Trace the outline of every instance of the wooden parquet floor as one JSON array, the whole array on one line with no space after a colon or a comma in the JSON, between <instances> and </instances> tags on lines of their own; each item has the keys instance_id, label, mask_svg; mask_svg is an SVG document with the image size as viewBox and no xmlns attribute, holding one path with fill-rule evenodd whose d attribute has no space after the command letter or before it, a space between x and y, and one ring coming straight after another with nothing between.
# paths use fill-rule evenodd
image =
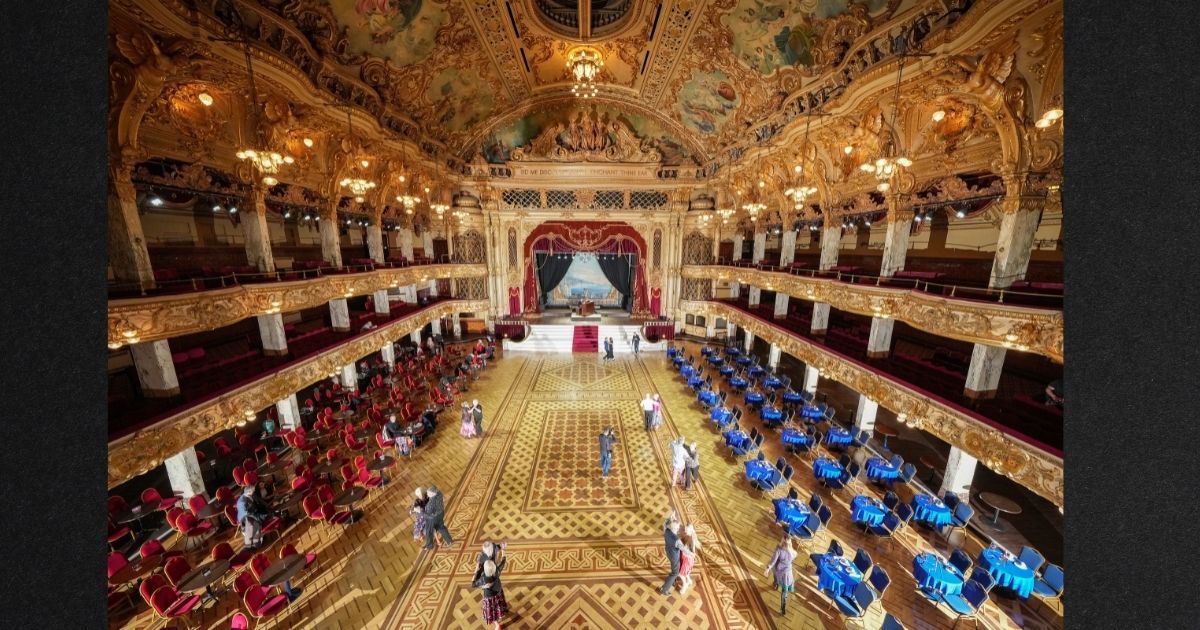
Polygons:
<instances>
[{"instance_id":1,"label":"wooden parquet floor","mask_svg":"<svg viewBox=\"0 0 1200 630\"><path fill-rule=\"evenodd\" d=\"M497 360L467 394L484 403L486 436L482 440L461 438L453 411L444 413L434 440L392 471L392 483L363 502L366 518L343 529L297 524L283 538L319 555L317 569L297 583L305 592L288 610L259 628L483 628L479 591L469 586L480 544L488 540L507 542L508 565L502 576L511 611L505 628L840 628L848 626L816 588L816 576L804 549L796 561L797 587L785 617L778 614L778 595L763 571L780 534L769 503L745 482L742 464L729 457L692 395L662 355L625 356L606 364L592 356L518 354ZM819 536L814 549L823 551L832 535L850 552L861 546L886 568L893 582L881 605L875 604L864 622L852 621L850 627L879 628L885 608L910 628L951 628L954 616L916 593L910 562L919 549L950 550L940 535L908 528L892 546L859 533L849 522L848 496L834 495L814 482L803 460L789 455L797 471L792 483L805 499L815 490L835 510L828 532ZM695 526L702 544L691 591L664 597L656 592L668 570L662 547L661 522L671 509ZM423 553L411 534L411 489L431 483L445 491L453 546ZM986 628L1061 628L1061 608L1033 600L1021 602L992 599L979 622ZM702 482L692 491L670 487L668 442L680 434L700 445ZM645 392L659 392L665 404L665 424L655 433L644 432L639 401ZM597 442L601 427L616 426L618 439L610 479L600 479ZM236 607L229 595L204 614L202 627L225 628ZM146 611L118 626L134 628L151 627L154 619ZM772 432L763 446L770 461L783 454ZM981 543L967 538L965 551L975 556ZM747 414L742 426L761 426Z\"/></svg>"}]
</instances>

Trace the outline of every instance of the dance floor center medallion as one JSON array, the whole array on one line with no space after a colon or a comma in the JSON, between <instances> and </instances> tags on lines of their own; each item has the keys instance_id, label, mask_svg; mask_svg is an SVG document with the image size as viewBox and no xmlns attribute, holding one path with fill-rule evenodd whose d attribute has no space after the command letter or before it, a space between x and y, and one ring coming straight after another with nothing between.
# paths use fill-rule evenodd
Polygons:
<instances>
[{"instance_id":1,"label":"dance floor center medallion","mask_svg":"<svg viewBox=\"0 0 1200 630\"><path fill-rule=\"evenodd\" d=\"M621 416L615 408L578 410L558 409L547 410L540 424L542 429L524 508L528 511L574 509L632 509L638 506L637 493L630 476L627 449L615 449L609 478L599 478L598 436L603 429L610 426L622 429Z\"/></svg>"}]
</instances>

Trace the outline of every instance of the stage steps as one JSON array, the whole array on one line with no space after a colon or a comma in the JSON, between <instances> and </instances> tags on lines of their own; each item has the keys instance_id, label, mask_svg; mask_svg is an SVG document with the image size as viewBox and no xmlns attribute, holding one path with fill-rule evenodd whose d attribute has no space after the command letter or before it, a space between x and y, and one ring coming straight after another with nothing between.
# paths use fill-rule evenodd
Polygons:
<instances>
[{"instance_id":1,"label":"stage steps","mask_svg":"<svg viewBox=\"0 0 1200 630\"><path fill-rule=\"evenodd\" d=\"M573 339L572 352L587 353L597 353L599 350L599 345L598 326L584 325L575 325Z\"/></svg>"},{"instance_id":2,"label":"stage steps","mask_svg":"<svg viewBox=\"0 0 1200 630\"><path fill-rule=\"evenodd\" d=\"M641 327L637 325L624 325L576 326L568 324L531 324L528 339L516 344L510 340L504 340L504 351L559 352L567 353L577 351L599 353L600 340L611 336L614 341L614 353L632 353L631 339L634 333L641 334ZM588 328L596 330L594 346L591 350L575 350L576 328ZM643 337L640 345L641 353L665 351L667 341L662 341L657 344L647 343Z\"/></svg>"}]
</instances>

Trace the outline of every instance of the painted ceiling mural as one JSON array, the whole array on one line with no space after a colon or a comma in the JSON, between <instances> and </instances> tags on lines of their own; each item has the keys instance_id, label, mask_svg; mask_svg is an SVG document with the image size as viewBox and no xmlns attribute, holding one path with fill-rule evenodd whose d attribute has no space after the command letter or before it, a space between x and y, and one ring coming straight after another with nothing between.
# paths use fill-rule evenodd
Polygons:
<instances>
[{"instance_id":1,"label":"painted ceiling mural","mask_svg":"<svg viewBox=\"0 0 1200 630\"><path fill-rule=\"evenodd\" d=\"M720 22L730 32L733 52L738 60L767 77L780 68L797 65L810 66L814 63L813 52L819 33L820 21L849 12L850 4L847 0L739 0L730 12L720 16ZM888 0L861 0L861 4L872 14L886 7Z\"/></svg>"},{"instance_id":2,"label":"painted ceiling mural","mask_svg":"<svg viewBox=\"0 0 1200 630\"><path fill-rule=\"evenodd\" d=\"M531 113L494 132L484 141L481 151L487 162L502 163L512 159L512 152L518 148L525 147L545 130L562 130L570 128L573 122L583 117L596 120L601 127L609 127L609 122L619 122L630 128L642 143L659 151L664 164L675 165L695 162L691 152L679 139L672 136L660 123L642 115L628 112L608 104L573 104ZM570 144L566 139L559 140L555 141L566 146Z\"/></svg>"},{"instance_id":3,"label":"painted ceiling mural","mask_svg":"<svg viewBox=\"0 0 1200 630\"><path fill-rule=\"evenodd\" d=\"M338 23L346 29L348 48L349 52L383 58L400 67L408 66L428 58L435 48L437 31L451 18L444 6L432 0L330 0L329 5Z\"/></svg>"}]
</instances>

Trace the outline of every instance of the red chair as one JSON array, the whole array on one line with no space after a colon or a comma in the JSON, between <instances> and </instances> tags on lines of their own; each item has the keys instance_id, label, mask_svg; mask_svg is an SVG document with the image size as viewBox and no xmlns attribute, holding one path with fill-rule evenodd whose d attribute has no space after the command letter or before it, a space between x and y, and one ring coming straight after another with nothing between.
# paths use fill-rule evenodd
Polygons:
<instances>
[{"instance_id":1,"label":"red chair","mask_svg":"<svg viewBox=\"0 0 1200 630\"><path fill-rule=\"evenodd\" d=\"M232 503L236 500L232 490L226 486L221 486L216 489L214 500L221 505L227 505Z\"/></svg>"},{"instance_id":2,"label":"red chair","mask_svg":"<svg viewBox=\"0 0 1200 630\"><path fill-rule=\"evenodd\" d=\"M156 488L147 488L142 492L141 497L142 502L148 505L153 506L157 505L157 509L166 510L176 505L182 498L175 496L166 498L162 497Z\"/></svg>"},{"instance_id":3,"label":"red chair","mask_svg":"<svg viewBox=\"0 0 1200 630\"><path fill-rule=\"evenodd\" d=\"M139 554L142 559L146 559L152 556L160 556L165 560L175 557L183 556L183 553L179 551L166 551L162 544L156 538L151 538L142 544L139 550Z\"/></svg>"},{"instance_id":4,"label":"red chair","mask_svg":"<svg viewBox=\"0 0 1200 630\"><path fill-rule=\"evenodd\" d=\"M208 502L203 495L194 495L187 500L188 507L192 514L195 514L199 511L207 506Z\"/></svg>"},{"instance_id":5,"label":"red chair","mask_svg":"<svg viewBox=\"0 0 1200 630\"><path fill-rule=\"evenodd\" d=\"M233 468L232 477L235 483L240 486L245 486L245 471L241 465L238 465Z\"/></svg>"},{"instance_id":6,"label":"red chair","mask_svg":"<svg viewBox=\"0 0 1200 630\"><path fill-rule=\"evenodd\" d=\"M259 552L252 556L249 563L249 568L255 578L261 582L261 577L271 563L268 557L263 553Z\"/></svg>"},{"instance_id":7,"label":"red chair","mask_svg":"<svg viewBox=\"0 0 1200 630\"><path fill-rule=\"evenodd\" d=\"M242 568L250 559L252 552L244 549L242 551L235 553L231 545L227 542L221 542L216 545L211 552L210 556L213 561L222 560L228 560L231 567L236 570Z\"/></svg>"},{"instance_id":8,"label":"red chair","mask_svg":"<svg viewBox=\"0 0 1200 630\"><path fill-rule=\"evenodd\" d=\"M117 495L109 496L107 500L107 512L110 517L115 518L127 509L127 504L123 497Z\"/></svg>"},{"instance_id":9,"label":"red chair","mask_svg":"<svg viewBox=\"0 0 1200 630\"><path fill-rule=\"evenodd\" d=\"M201 601L201 595L187 595L181 594L172 586L166 585L155 590L151 596L150 605L158 616L165 620L178 619L187 615L199 606Z\"/></svg>"},{"instance_id":10,"label":"red chair","mask_svg":"<svg viewBox=\"0 0 1200 630\"><path fill-rule=\"evenodd\" d=\"M194 348L188 351L189 359L194 360L200 360L205 358L206 354L205 350L202 348Z\"/></svg>"},{"instance_id":11,"label":"red chair","mask_svg":"<svg viewBox=\"0 0 1200 630\"><path fill-rule=\"evenodd\" d=\"M357 469L355 483L372 489L381 487L384 483L382 475L371 475L370 471L363 467Z\"/></svg>"},{"instance_id":12,"label":"red chair","mask_svg":"<svg viewBox=\"0 0 1200 630\"><path fill-rule=\"evenodd\" d=\"M244 595L251 587L257 586L257 579L247 570L243 570L234 578L233 586L235 593L240 597Z\"/></svg>"},{"instance_id":13,"label":"red chair","mask_svg":"<svg viewBox=\"0 0 1200 630\"><path fill-rule=\"evenodd\" d=\"M253 471L247 471L243 478L244 486L255 486L258 484L259 478L257 473Z\"/></svg>"},{"instance_id":14,"label":"red chair","mask_svg":"<svg viewBox=\"0 0 1200 630\"><path fill-rule=\"evenodd\" d=\"M160 588L168 585L166 578L160 574L155 573L146 578L139 586L139 592L145 602L150 606L153 593Z\"/></svg>"},{"instance_id":15,"label":"red chair","mask_svg":"<svg viewBox=\"0 0 1200 630\"><path fill-rule=\"evenodd\" d=\"M356 440L351 433L348 432L344 434L344 442L347 447L348 448L353 451L361 451L367 448L368 444L365 440Z\"/></svg>"},{"instance_id":16,"label":"red chair","mask_svg":"<svg viewBox=\"0 0 1200 630\"><path fill-rule=\"evenodd\" d=\"M124 554L117 552L111 552L107 558L107 577L110 578L118 572L128 565L128 561Z\"/></svg>"},{"instance_id":17,"label":"red chair","mask_svg":"<svg viewBox=\"0 0 1200 630\"><path fill-rule=\"evenodd\" d=\"M181 579L193 569L190 563L183 557L175 557L168 560L163 568L163 572L170 584L177 587Z\"/></svg>"},{"instance_id":18,"label":"red chair","mask_svg":"<svg viewBox=\"0 0 1200 630\"><path fill-rule=\"evenodd\" d=\"M377 444L381 449L393 447L395 446L395 439L384 439L382 432L375 434L375 439Z\"/></svg>"},{"instance_id":19,"label":"red chair","mask_svg":"<svg viewBox=\"0 0 1200 630\"><path fill-rule=\"evenodd\" d=\"M260 621L265 618L271 617L287 607L289 598L282 594L271 595L272 587L256 586L249 587L243 596L243 603L251 616Z\"/></svg>"},{"instance_id":20,"label":"red chair","mask_svg":"<svg viewBox=\"0 0 1200 630\"><path fill-rule=\"evenodd\" d=\"M292 555L300 555L300 553L293 544L289 543L284 545L283 545L279 552L279 560ZM304 553L306 569L311 566L316 562L317 557L315 553Z\"/></svg>"},{"instance_id":21,"label":"red chair","mask_svg":"<svg viewBox=\"0 0 1200 630\"><path fill-rule=\"evenodd\" d=\"M115 544L128 537L131 541L134 540L131 529L127 526L116 526L110 519L108 522L108 528L107 543L112 551Z\"/></svg>"},{"instance_id":22,"label":"red chair","mask_svg":"<svg viewBox=\"0 0 1200 630\"><path fill-rule=\"evenodd\" d=\"M243 460L242 465L243 470L248 473L251 472L256 472L258 464L256 460L251 458L247 458Z\"/></svg>"},{"instance_id":23,"label":"red chair","mask_svg":"<svg viewBox=\"0 0 1200 630\"><path fill-rule=\"evenodd\" d=\"M199 521L191 512L185 512L179 515L175 523L176 528L184 538L184 545L185 549L191 549L191 543L195 542L202 543L213 531L213 523L206 521Z\"/></svg>"},{"instance_id":24,"label":"red chair","mask_svg":"<svg viewBox=\"0 0 1200 630\"><path fill-rule=\"evenodd\" d=\"M183 508L172 508L166 512L165 518L168 524L174 529L178 529L177 522L180 515L184 513Z\"/></svg>"},{"instance_id":25,"label":"red chair","mask_svg":"<svg viewBox=\"0 0 1200 630\"><path fill-rule=\"evenodd\" d=\"M219 437L214 440L214 444L218 457L226 457L233 453L233 449L224 437Z\"/></svg>"},{"instance_id":26,"label":"red chair","mask_svg":"<svg viewBox=\"0 0 1200 630\"><path fill-rule=\"evenodd\" d=\"M249 619L245 613L237 612L232 617L230 623L230 630L248 630L251 628Z\"/></svg>"}]
</instances>

